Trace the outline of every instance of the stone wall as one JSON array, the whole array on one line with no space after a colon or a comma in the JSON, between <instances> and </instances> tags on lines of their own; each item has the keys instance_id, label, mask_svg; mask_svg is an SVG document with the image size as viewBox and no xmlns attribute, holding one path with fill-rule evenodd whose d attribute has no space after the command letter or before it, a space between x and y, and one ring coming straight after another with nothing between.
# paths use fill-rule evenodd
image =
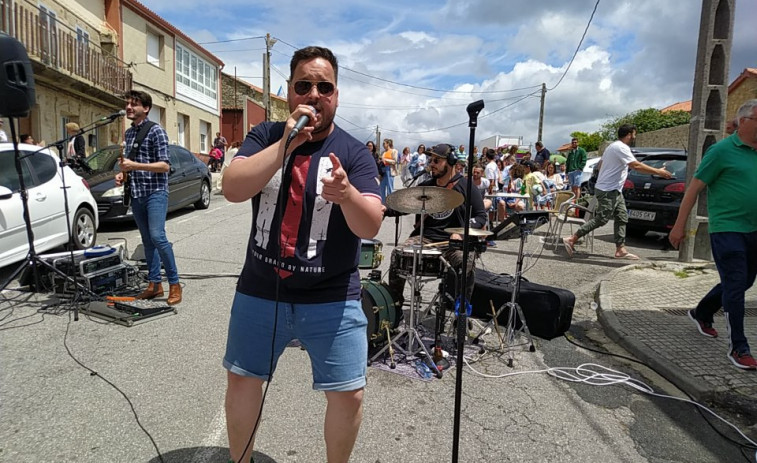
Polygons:
<instances>
[{"instance_id":1,"label":"stone wall","mask_svg":"<svg viewBox=\"0 0 757 463\"><path fill-rule=\"evenodd\" d=\"M637 134L635 147L654 147L680 149L688 149L688 144L690 124L686 124L678 126L671 127L650 132L641 133Z\"/></svg>"},{"instance_id":2,"label":"stone wall","mask_svg":"<svg viewBox=\"0 0 757 463\"><path fill-rule=\"evenodd\" d=\"M743 80L739 86L729 93L726 112L726 122L734 118L739 107L748 100L757 98L757 78L748 78Z\"/></svg>"},{"instance_id":3,"label":"stone wall","mask_svg":"<svg viewBox=\"0 0 757 463\"><path fill-rule=\"evenodd\" d=\"M241 80L237 80L236 85L233 77L222 73L222 77L221 81L222 87L222 108L245 108L247 99L248 98L263 108L263 94L261 90ZM286 120L290 113L286 99L281 98L271 95L272 105L272 112L271 119L274 121L282 121ZM248 121L251 123L257 123L260 121Z\"/></svg>"}]
</instances>

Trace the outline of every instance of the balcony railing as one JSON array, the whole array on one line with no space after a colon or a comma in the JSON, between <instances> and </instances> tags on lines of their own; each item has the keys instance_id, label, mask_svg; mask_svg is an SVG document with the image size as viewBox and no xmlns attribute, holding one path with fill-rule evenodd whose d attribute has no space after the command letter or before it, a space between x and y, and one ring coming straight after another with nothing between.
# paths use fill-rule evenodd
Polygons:
<instances>
[{"instance_id":1,"label":"balcony railing","mask_svg":"<svg viewBox=\"0 0 757 463\"><path fill-rule=\"evenodd\" d=\"M11 4L8 0L0 0L0 22L2 32L14 37L24 45L30 58L60 72L79 77L88 83L114 95L122 95L132 89L132 75L125 65L116 57L102 52L98 47L90 45L88 40L78 40L76 34L64 29L54 18L39 10L15 3Z\"/></svg>"}]
</instances>

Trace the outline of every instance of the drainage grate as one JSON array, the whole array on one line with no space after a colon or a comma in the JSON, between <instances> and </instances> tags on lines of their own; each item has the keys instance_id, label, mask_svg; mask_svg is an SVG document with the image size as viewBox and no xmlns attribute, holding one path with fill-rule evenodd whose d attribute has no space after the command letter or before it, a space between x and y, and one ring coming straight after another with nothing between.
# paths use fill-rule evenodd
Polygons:
<instances>
[{"instance_id":1,"label":"drainage grate","mask_svg":"<svg viewBox=\"0 0 757 463\"><path fill-rule=\"evenodd\" d=\"M692 308L689 308L667 307L669 308L661 308L662 311L670 315L679 316L687 316L687 311ZM757 317L757 307L746 307L745 310L745 317ZM717 316L723 316L723 311L721 310L714 315Z\"/></svg>"}]
</instances>

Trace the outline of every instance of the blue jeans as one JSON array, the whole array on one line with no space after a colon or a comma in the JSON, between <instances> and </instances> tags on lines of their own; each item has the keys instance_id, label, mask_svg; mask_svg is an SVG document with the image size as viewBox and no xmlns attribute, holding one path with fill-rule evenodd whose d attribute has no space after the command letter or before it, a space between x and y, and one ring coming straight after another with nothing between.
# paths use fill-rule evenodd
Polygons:
<instances>
[{"instance_id":1,"label":"blue jeans","mask_svg":"<svg viewBox=\"0 0 757 463\"><path fill-rule=\"evenodd\" d=\"M140 232L148 268L148 281L155 283L161 282L160 270L162 261L169 284L177 284L179 280L176 263L171 243L168 241L165 230L165 226L168 204L168 191L156 191L145 197L133 198L131 204L133 216Z\"/></svg>"},{"instance_id":2,"label":"blue jeans","mask_svg":"<svg viewBox=\"0 0 757 463\"><path fill-rule=\"evenodd\" d=\"M721 279L722 297L722 304L726 317L730 340L730 350L735 350L740 353L749 352L749 346L744 331L745 293L753 284L757 275L757 232L746 233L730 232L710 233L712 253ZM716 291L717 286L711 292Z\"/></svg>"},{"instance_id":3,"label":"blue jeans","mask_svg":"<svg viewBox=\"0 0 757 463\"><path fill-rule=\"evenodd\" d=\"M391 166L384 166L384 174L380 182L380 192L382 203L385 203L386 197L393 192L394 180L391 174Z\"/></svg>"},{"instance_id":4,"label":"blue jeans","mask_svg":"<svg viewBox=\"0 0 757 463\"><path fill-rule=\"evenodd\" d=\"M706 323L713 323L714 319L714 314L718 312L722 306L722 299L723 293L722 284L718 283L701 299L696 308L695 317L696 319Z\"/></svg>"},{"instance_id":5,"label":"blue jeans","mask_svg":"<svg viewBox=\"0 0 757 463\"><path fill-rule=\"evenodd\" d=\"M275 370L280 356L291 340L298 339L306 349L311 361L313 381L313 389L327 391L353 391L365 387L368 349L367 334L367 320L360 301L353 300L313 304L293 304L262 299L236 292L230 316L226 351L223 362L225 368L236 375L254 377L267 381Z\"/></svg>"}]
</instances>

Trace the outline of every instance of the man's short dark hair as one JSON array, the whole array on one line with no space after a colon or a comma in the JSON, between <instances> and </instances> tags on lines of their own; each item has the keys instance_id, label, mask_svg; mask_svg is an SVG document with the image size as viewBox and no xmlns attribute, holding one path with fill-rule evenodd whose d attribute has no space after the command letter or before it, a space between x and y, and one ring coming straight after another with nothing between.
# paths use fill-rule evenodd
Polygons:
<instances>
[{"instance_id":1,"label":"man's short dark hair","mask_svg":"<svg viewBox=\"0 0 757 463\"><path fill-rule=\"evenodd\" d=\"M578 142L578 139L574 137L574 138L571 139L571 142L575 141Z\"/></svg>"},{"instance_id":2,"label":"man's short dark hair","mask_svg":"<svg viewBox=\"0 0 757 463\"><path fill-rule=\"evenodd\" d=\"M537 148L541 148L543 147L543 143L541 141L537 141L535 144L535 145Z\"/></svg>"},{"instance_id":3,"label":"man's short dark hair","mask_svg":"<svg viewBox=\"0 0 757 463\"><path fill-rule=\"evenodd\" d=\"M138 101L143 107L151 109L152 105L152 100L151 96L147 93L143 91L133 90L127 93L126 98L129 101Z\"/></svg>"},{"instance_id":4,"label":"man's short dark hair","mask_svg":"<svg viewBox=\"0 0 757 463\"><path fill-rule=\"evenodd\" d=\"M618 139L622 139L623 138L637 130L635 125L631 124L622 124L618 129Z\"/></svg>"},{"instance_id":5,"label":"man's short dark hair","mask_svg":"<svg viewBox=\"0 0 757 463\"><path fill-rule=\"evenodd\" d=\"M485 155L486 159L492 161L490 160L494 160L496 153L492 150L488 150Z\"/></svg>"},{"instance_id":6,"label":"man's short dark hair","mask_svg":"<svg viewBox=\"0 0 757 463\"><path fill-rule=\"evenodd\" d=\"M295 51L290 62L290 81L292 78L296 68L300 62L310 60L316 58L322 58L328 61L331 65L334 71L335 83L338 77L338 60L331 50L325 47L309 46Z\"/></svg>"}]
</instances>

